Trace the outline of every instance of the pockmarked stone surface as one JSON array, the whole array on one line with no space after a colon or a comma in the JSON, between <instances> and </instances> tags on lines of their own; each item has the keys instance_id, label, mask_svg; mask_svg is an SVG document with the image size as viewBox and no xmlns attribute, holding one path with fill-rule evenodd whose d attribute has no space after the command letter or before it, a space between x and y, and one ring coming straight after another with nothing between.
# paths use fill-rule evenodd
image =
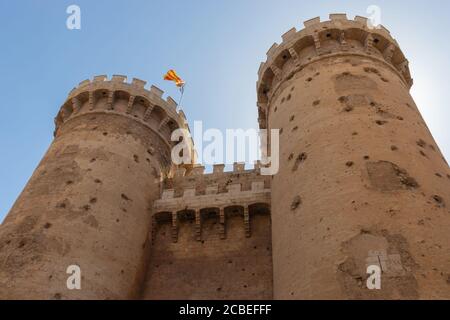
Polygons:
<instances>
[{"instance_id":1,"label":"pockmarked stone surface","mask_svg":"<svg viewBox=\"0 0 450 320\"><path fill-rule=\"evenodd\" d=\"M283 35L281 43L272 45L258 72L257 92L258 120L260 129L280 129L279 172L273 176L264 176L258 161L251 170L236 162L232 171L224 172L224 165L214 165L213 172L205 174L203 166L196 164L192 139L185 137L193 162L177 166L171 161L172 133L177 129L189 130L185 116L171 97L163 99L163 91L137 78L127 83L126 76L98 76L82 82L70 92L55 119L55 138L0 228L0 299L450 299L450 170L408 91L413 83L406 58L387 28L369 29L365 17L348 19L345 14L331 14L328 22L316 18L306 21L302 30L291 29ZM366 285L368 267L374 265L381 269L381 290L369 290ZM77 265L81 271L81 290L69 289L67 267Z\"/></svg>"},{"instance_id":2,"label":"pockmarked stone surface","mask_svg":"<svg viewBox=\"0 0 450 320\"><path fill-rule=\"evenodd\" d=\"M273 45L267 53L267 60L259 67L257 88L259 128L280 129L280 169L271 182L272 251L273 266L273 295L277 299L450 299L448 277L450 270L450 241L449 180L445 179L449 167L421 116L409 92L413 83L406 58L397 42L386 28L369 29L365 18L348 19L345 14L332 14L329 21L322 22L317 18L306 21L304 30L291 29L282 36L282 41ZM382 267L381 290L368 290L366 286L368 260Z\"/></svg>"}]
</instances>

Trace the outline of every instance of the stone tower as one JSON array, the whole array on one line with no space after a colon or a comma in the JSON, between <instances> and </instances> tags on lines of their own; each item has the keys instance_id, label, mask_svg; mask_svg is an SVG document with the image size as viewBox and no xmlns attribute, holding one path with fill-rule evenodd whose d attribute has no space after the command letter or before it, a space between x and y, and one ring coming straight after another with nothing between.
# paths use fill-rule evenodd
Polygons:
<instances>
[{"instance_id":1,"label":"stone tower","mask_svg":"<svg viewBox=\"0 0 450 320\"><path fill-rule=\"evenodd\" d=\"M281 44L274 44L267 53L267 61L261 65L257 85L260 128L280 129L280 170L271 183L273 272L274 299L343 299L354 298L381 299L450 298L450 210L450 181L449 168L420 114L409 92L412 83L407 61L397 43L385 28L371 29L367 27L367 19L360 17L348 21L345 14L331 14L330 21L322 22L317 18L304 22L305 29L298 31L292 29L283 35ZM381 290L368 290L366 286L366 266L375 264L382 268Z\"/></svg>"},{"instance_id":2,"label":"stone tower","mask_svg":"<svg viewBox=\"0 0 450 320\"><path fill-rule=\"evenodd\" d=\"M163 91L153 86L147 91L144 81L137 79L128 84L125 76L113 76L110 81L104 76L96 76L93 81L85 80L71 92L56 118L55 139L5 220L0 230L0 299L120 299L137 297L140 293L150 245L151 205L160 195L160 182L171 169L171 132L177 128L186 128L184 114L176 110L177 105L170 97L166 100L161 99ZM69 265L77 265L81 268L82 280L82 290L66 290L66 270Z\"/></svg>"},{"instance_id":3,"label":"stone tower","mask_svg":"<svg viewBox=\"0 0 450 320\"><path fill-rule=\"evenodd\" d=\"M322 299L450 299L450 210L450 170L409 93L412 84L407 61L396 42L385 28L369 29L365 17L347 21L345 14L331 14L330 21L322 22L317 18L305 22L305 30L288 30L280 45L274 44L267 54L267 62L261 65L257 86L260 129L280 129L279 172L273 177L263 175L259 161L252 170L237 162L227 173L222 164L215 164L211 173L205 173L203 166L194 163L176 167L171 163L171 133L178 128L189 129L185 117L171 98L162 99L163 91L153 86L146 90L144 81L136 79L127 84L125 76L100 76L84 81L70 93L56 118L55 139L0 228L0 299ZM367 267L373 264L381 269L381 290L370 290L366 287ZM66 284L68 267L73 265L81 267L81 290L69 290ZM194 155L192 141L185 136L190 154Z\"/></svg>"}]
</instances>

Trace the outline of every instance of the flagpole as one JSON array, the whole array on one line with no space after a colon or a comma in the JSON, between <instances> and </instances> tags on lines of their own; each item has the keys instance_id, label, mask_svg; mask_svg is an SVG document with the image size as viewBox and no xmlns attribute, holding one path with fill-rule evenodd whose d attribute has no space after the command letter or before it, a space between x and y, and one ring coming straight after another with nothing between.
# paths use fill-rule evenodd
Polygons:
<instances>
[{"instance_id":1,"label":"flagpole","mask_svg":"<svg viewBox=\"0 0 450 320\"><path fill-rule=\"evenodd\" d=\"M181 104L184 93L184 88L185 84L184 84L180 87L180 91L181 93L178 105L181 110Z\"/></svg>"},{"instance_id":2,"label":"flagpole","mask_svg":"<svg viewBox=\"0 0 450 320\"><path fill-rule=\"evenodd\" d=\"M178 103L178 105L181 109L181 104L184 93L184 89L185 83L176 73L175 70L171 69L170 69L163 78L164 80L173 81L177 84L175 85L180 88L181 95Z\"/></svg>"}]
</instances>

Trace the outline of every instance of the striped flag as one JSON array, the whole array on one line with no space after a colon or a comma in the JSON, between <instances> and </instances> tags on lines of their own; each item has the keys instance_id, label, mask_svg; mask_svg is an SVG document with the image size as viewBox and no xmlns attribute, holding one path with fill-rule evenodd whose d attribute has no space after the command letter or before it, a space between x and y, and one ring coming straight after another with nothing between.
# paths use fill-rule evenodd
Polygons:
<instances>
[{"instance_id":1,"label":"striped flag","mask_svg":"<svg viewBox=\"0 0 450 320\"><path fill-rule=\"evenodd\" d=\"M185 82L179 77L175 71L176 70L169 70L164 77L164 80L173 81L174 81L177 87L183 88L183 87L185 84Z\"/></svg>"}]
</instances>

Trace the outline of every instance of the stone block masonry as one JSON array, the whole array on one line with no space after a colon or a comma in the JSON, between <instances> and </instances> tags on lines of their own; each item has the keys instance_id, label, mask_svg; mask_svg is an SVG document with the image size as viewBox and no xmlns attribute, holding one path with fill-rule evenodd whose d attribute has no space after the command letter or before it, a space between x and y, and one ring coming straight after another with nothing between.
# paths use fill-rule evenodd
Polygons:
<instances>
[{"instance_id":1,"label":"stone block masonry","mask_svg":"<svg viewBox=\"0 0 450 320\"><path fill-rule=\"evenodd\" d=\"M450 200L449 180L444 178L449 168L421 116L409 92L412 82L407 61L400 48L387 29L368 29L366 18L358 17L351 21L341 14L332 14L329 21L322 22L317 18L305 22L305 28L298 32L294 29L287 32L280 44L274 44L267 54L267 61L261 64L257 86L258 96L259 123L261 128L280 129L280 171L271 182L274 299L449 299L450 249L450 213L447 205ZM396 257L396 273L383 273L381 290L368 290L366 286L366 261L374 252L383 252L385 257Z\"/></svg>"},{"instance_id":2,"label":"stone block masonry","mask_svg":"<svg viewBox=\"0 0 450 320\"><path fill-rule=\"evenodd\" d=\"M215 165L212 173L205 174L203 166L193 163L176 166L171 162L171 133L178 128L189 129L185 115L171 98L164 99L162 90L136 78L127 83L125 76L98 76L82 82L71 91L56 117L55 139L0 228L0 299L450 299L450 170L408 91L413 83L406 58L387 28L369 29L365 17L347 18L345 14L331 14L328 22L316 18L306 21L302 30L291 29L282 35L282 42L271 47L258 72L257 97L259 128L280 130L279 172L273 176L261 176L261 163L248 170L237 162L231 172L224 172L224 165ZM377 265L382 271L381 290L368 290L365 284L368 265ZM68 290L66 267L79 264L82 273L81 290ZM194 145L189 139L189 152L194 155Z\"/></svg>"}]
</instances>

